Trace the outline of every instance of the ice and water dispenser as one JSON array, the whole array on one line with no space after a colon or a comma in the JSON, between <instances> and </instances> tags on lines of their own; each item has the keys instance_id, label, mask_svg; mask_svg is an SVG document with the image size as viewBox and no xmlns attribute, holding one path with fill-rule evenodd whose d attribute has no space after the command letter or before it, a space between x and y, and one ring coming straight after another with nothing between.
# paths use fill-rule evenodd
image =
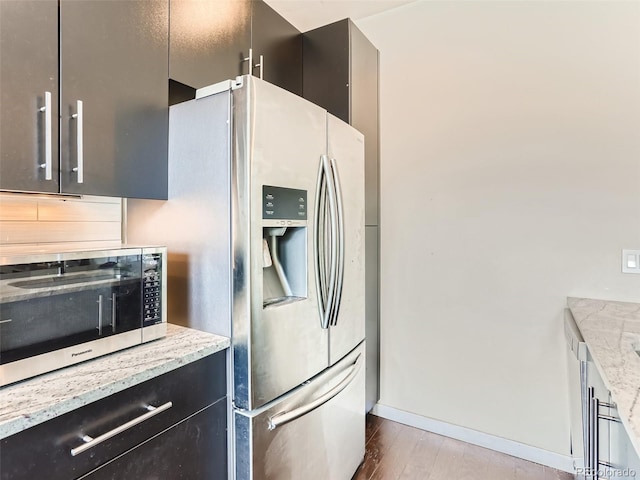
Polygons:
<instances>
[{"instance_id":1,"label":"ice and water dispenser","mask_svg":"<svg viewBox=\"0 0 640 480\"><path fill-rule=\"evenodd\" d=\"M307 297L308 260L307 243L307 214L308 210L307 191L303 190L264 185L263 190L262 224L263 228L263 307L271 307L302 299Z\"/></svg>"}]
</instances>

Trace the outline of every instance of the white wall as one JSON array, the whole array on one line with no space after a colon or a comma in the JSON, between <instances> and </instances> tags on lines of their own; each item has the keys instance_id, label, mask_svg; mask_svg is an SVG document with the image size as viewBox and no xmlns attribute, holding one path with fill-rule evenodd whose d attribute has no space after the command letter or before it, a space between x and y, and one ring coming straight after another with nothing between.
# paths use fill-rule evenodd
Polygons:
<instances>
[{"instance_id":1,"label":"white wall","mask_svg":"<svg viewBox=\"0 0 640 480\"><path fill-rule=\"evenodd\" d=\"M640 276L621 274L621 248L640 248L640 2L431 2L415 3L356 22L381 52L381 401L384 405L502 437L564 455L569 453L568 403L565 346L562 333L562 312L567 295L640 301Z\"/></svg>"}]
</instances>

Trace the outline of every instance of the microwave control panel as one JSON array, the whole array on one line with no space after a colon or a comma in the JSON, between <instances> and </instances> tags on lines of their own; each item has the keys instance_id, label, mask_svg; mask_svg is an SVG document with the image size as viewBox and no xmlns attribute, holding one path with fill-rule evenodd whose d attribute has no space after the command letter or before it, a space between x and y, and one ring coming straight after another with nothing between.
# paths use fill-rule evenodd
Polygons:
<instances>
[{"instance_id":1,"label":"microwave control panel","mask_svg":"<svg viewBox=\"0 0 640 480\"><path fill-rule=\"evenodd\" d=\"M143 308L143 322L144 326L153 325L162 321L162 287L161 282L162 276L161 272L162 266L162 254L144 254L142 259L144 276L143 279L143 293L144 297Z\"/></svg>"}]
</instances>

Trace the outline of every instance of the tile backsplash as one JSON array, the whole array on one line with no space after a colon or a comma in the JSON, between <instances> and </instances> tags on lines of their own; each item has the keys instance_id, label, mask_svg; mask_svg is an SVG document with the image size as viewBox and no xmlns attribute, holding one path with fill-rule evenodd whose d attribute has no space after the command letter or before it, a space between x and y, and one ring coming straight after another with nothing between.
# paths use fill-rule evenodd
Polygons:
<instances>
[{"instance_id":1,"label":"tile backsplash","mask_svg":"<svg viewBox=\"0 0 640 480\"><path fill-rule=\"evenodd\" d=\"M79 246L88 242L103 242L107 245L120 242L122 225L122 198L86 196L78 197L9 193L0 193L0 245L49 244L64 244L73 243Z\"/></svg>"}]
</instances>

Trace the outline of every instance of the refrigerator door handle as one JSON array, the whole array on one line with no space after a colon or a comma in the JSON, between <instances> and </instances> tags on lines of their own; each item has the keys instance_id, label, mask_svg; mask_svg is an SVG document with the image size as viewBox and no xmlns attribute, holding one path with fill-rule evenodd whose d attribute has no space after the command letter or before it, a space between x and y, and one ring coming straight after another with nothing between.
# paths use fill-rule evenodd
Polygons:
<instances>
[{"instance_id":1,"label":"refrigerator door handle","mask_svg":"<svg viewBox=\"0 0 640 480\"><path fill-rule=\"evenodd\" d=\"M331 172L333 176L333 183L335 191L336 201L337 233L338 240L337 243L337 253L336 257L337 267L337 275L335 287L334 303L331 321L332 327L337 325L341 299L344 275L344 246L345 242L344 233L344 211L342 199L342 195L336 159L332 158L330 160Z\"/></svg>"},{"instance_id":2,"label":"refrigerator door handle","mask_svg":"<svg viewBox=\"0 0 640 480\"><path fill-rule=\"evenodd\" d=\"M348 387L358 373L362 365L361 356L359 354L354 363L351 365L349 374L334 387L316 399L309 403L287 412L279 413L269 418L269 430L273 430L283 425L299 418L323 405L335 397Z\"/></svg>"},{"instance_id":3,"label":"refrigerator door handle","mask_svg":"<svg viewBox=\"0 0 640 480\"><path fill-rule=\"evenodd\" d=\"M323 155L322 158L325 174L330 217L329 221L330 227L330 269L326 310L323 322L326 329L330 324L335 306L335 296L337 288L338 260L337 250L338 248L338 223L337 198L335 184L330 161L328 155Z\"/></svg>"},{"instance_id":4,"label":"refrigerator door handle","mask_svg":"<svg viewBox=\"0 0 640 480\"><path fill-rule=\"evenodd\" d=\"M331 320L335 302L335 295L337 288L338 262L338 210L334 178L332 173L329 158L325 155L321 156L321 165L318 180L318 190L316 194L316 230L314 238L314 252L316 264L316 285L322 328L328 328ZM329 242L328 249L324 247L321 255L318 244L325 239L320 239L320 224L324 225L328 222L328 230ZM329 268L328 283L325 285L326 278L327 254L329 258ZM323 231L326 235L327 228L323 227ZM325 217L328 210L329 218Z\"/></svg>"},{"instance_id":5,"label":"refrigerator door handle","mask_svg":"<svg viewBox=\"0 0 640 480\"><path fill-rule=\"evenodd\" d=\"M321 162L318 174L316 190L315 211L315 222L314 227L315 229L313 246L314 250L313 254L315 261L316 292L322 328L328 328L324 324L326 297L325 285L326 279L326 271L324 261L325 253L324 249L320 252L321 234L321 227L324 223L325 210L321 208L325 200L324 195L325 189L324 164Z\"/></svg>"}]
</instances>

